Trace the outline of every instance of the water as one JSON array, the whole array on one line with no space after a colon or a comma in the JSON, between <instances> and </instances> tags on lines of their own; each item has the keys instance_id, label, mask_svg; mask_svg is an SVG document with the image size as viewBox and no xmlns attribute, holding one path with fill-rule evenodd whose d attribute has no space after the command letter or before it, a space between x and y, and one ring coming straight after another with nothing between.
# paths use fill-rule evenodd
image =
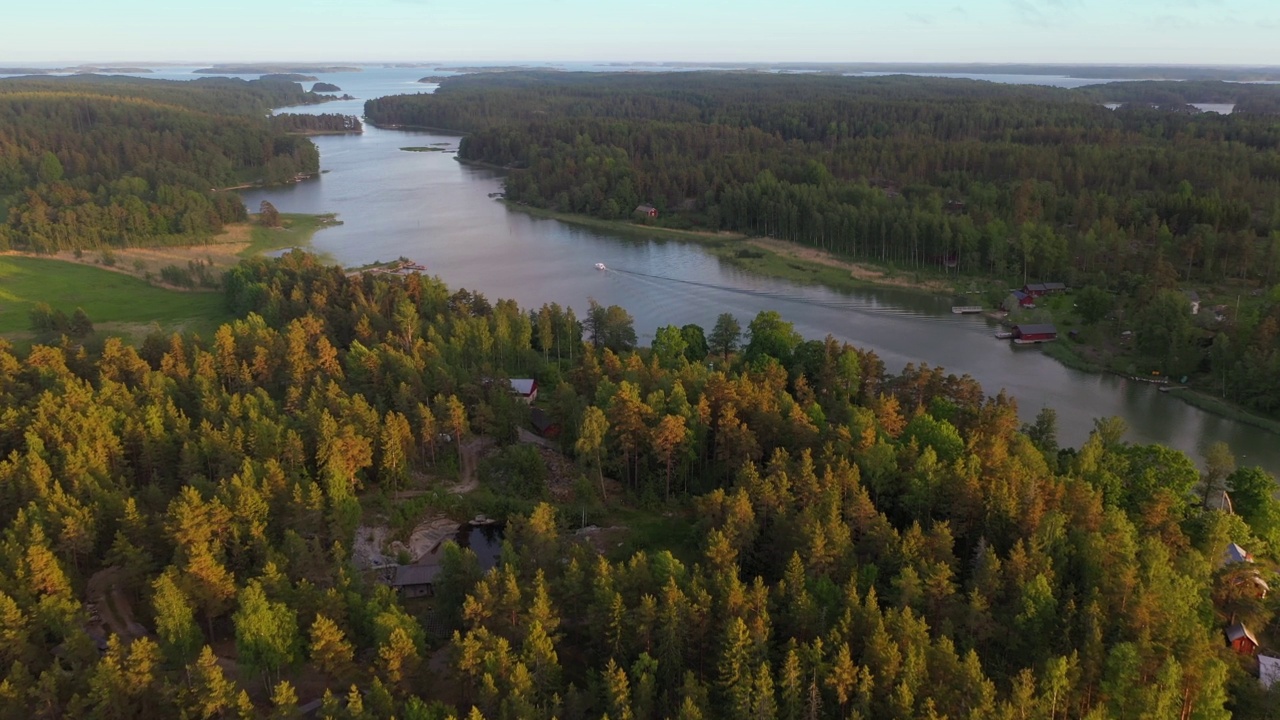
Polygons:
<instances>
[{"instance_id":1,"label":"water","mask_svg":"<svg viewBox=\"0 0 1280 720\"><path fill-rule=\"evenodd\" d=\"M513 212L488 196L502 190L498 172L462 165L446 152L402 152L399 147L441 144L456 149L458 137L435 133L388 131L367 126L364 135L316 137L326 175L303 184L242 193L250 209L267 199L283 212L337 213L346 224L318 232L312 246L345 266L405 257L424 264L452 287L481 291L492 299L511 298L531 309L549 301L571 306L582 316L589 298L629 309L642 342L650 339L659 325L696 323L710 329L719 313L732 312L745 325L759 310L776 309L808 338L834 337L877 352L893 373L909 362L944 366L950 373L973 375L990 395L1004 388L1017 399L1025 421L1047 406L1057 410L1061 443L1076 446L1084 441L1095 417L1120 416L1130 425L1129 441L1170 445L1199 458L1210 443L1226 441L1244 465L1258 465L1280 474L1280 438L1266 431L1200 411L1147 384L1068 369L1035 349L1019 349L991 337L992 327L981 317L951 315L949 299L883 288L844 292L750 275L690 244L635 240ZM363 99L392 93L429 91L433 87L414 82L433 68L374 68L361 73L318 74L359 99L296 109L300 112L362 113ZM606 263L608 271L594 270L596 262Z\"/></svg>"},{"instance_id":2,"label":"water","mask_svg":"<svg viewBox=\"0 0 1280 720\"><path fill-rule=\"evenodd\" d=\"M451 539L462 548L469 548L476 554L480 569L485 572L496 566L501 557L504 535L504 527L496 524L477 526L463 524ZM419 560L419 564L438 564L443 558L443 541Z\"/></svg>"}]
</instances>

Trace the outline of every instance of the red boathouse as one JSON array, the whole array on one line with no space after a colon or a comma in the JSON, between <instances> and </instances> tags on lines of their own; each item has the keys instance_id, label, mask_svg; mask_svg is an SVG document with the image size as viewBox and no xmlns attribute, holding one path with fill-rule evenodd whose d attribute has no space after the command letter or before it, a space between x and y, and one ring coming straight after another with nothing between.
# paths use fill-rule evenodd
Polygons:
<instances>
[{"instance_id":1,"label":"red boathouse","mask_svg":"<svg viewBox=\"0 0 1280 720\"><path fill-rule=\"evenodd\" d=\"M1029 344L1053 341L1057 339L1057 332L1055 326L1048 324L1026 324L1012 326L1013 341L1018 344Z\"/></svg>"}]
</instances>

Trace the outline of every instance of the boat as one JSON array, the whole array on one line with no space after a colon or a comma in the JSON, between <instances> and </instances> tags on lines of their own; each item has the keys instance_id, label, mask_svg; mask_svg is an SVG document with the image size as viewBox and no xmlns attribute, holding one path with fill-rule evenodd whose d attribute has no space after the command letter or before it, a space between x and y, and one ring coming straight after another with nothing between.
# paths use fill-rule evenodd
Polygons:
<instances>
[{"instance_id":1,"label":"boat","mask_svg":"<svg viewBox=\"0 0 1280 720\"><path fill-rule=\"evenodd\" d=\"M981 313L983 309L982 306L953 306L951 310L953 314L974 314Z\"/></svg>"},{"instance_id":2,"label":"boat","mask_svg":"<svg viewBox=\"0 0 1280 720\"><path fill-rule=\"evenodd\" d=\"M601 262L599 262L595 264L595 268L598 270L605 270L607 269L605 264Z\"/></svg>"},{"instance_id":3,"label":"boat","mask_svg":"<svg viewBox=\"0 0 1280 720\"><path fill-rule=\"evenodd\" d=\"M1020 337L1012 339L1013 345L1023 346L1039 344L1054 341L1054 338L1034 339L1025 339Z\"/></svg>"},{"instance_id":4,"label":"boat","mask_svg":"<svg viewBox=\"0 0 1280 720\"><path fill-rule=\"evenodd\" d=\"M994 334L994 338L1005 340L1014 338L1014 333L1009 331L999 331Z\"/></svg>"}]
</instances>

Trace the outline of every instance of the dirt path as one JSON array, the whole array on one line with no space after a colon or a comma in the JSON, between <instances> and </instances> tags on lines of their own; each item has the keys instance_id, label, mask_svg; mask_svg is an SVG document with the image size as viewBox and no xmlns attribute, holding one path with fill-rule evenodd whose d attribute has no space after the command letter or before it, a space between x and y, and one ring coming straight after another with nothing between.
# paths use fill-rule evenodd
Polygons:
<instances>
[{"instance_id":1,"label":"dirt path","mask_svg":"<svg viewBox=\"0 0 1280 720\"><path fill-rule=\"evenodd\" d=\"M119 577L123 571L119 566L112 566L95 573L88 581L86 591L86 605L90 611L90 624L99 624L110 633L118 635L124 640L130 640L147 635L147 630L134 619L132 609L127 599L118 587Z\"/></svg>"},{"instance_id":2,"label":"dirt path","mask_svg":"<svg viewBox=\"0 0 1280 720\"><path fill-rule=\"evenodd\" d=\"M449 488L449 492L456 494L467 494L478 487L478 463L482 453L494 444L492 438L482 437L475 437L462 444L460 448L460 469L459 482Z\"/></svg>"},{"instance_id":3,"label":"dirt path","mask_svg":"<svg viewBox=\"0 0 1280 720\"><path fill-rule=\"evenodd\" d=\"M947 292L950 288L945 282L934 280L918 281L906 276L892 276L881 269L840 259L822 250L804 247L790 242L769 238L751 238L747 243L761 249L783 256L848 271L854 279L879 285L926 290L938 292Z\"/></svg>"}]
</instances>

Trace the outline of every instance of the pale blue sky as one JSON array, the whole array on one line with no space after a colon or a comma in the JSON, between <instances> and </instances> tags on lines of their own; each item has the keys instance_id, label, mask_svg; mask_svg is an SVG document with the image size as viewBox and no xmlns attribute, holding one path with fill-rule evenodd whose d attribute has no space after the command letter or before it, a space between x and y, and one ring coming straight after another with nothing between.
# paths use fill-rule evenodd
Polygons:
<instances>
[{"instance_id":1,"label":"pale blue sky","mask_svg":"<svg viewBox=\"0 0 1280 720\"><path fill-rule=\"evenodd\" d=\"M151 0L18 0L7 4L0 27L0 65L27 62L193 61L555 61L908 61L1236 64L1280 65L1280 0L887 0L651 0L624 2L609 0L227 0L209 3Z\"/></svg>"}]
</instances>

